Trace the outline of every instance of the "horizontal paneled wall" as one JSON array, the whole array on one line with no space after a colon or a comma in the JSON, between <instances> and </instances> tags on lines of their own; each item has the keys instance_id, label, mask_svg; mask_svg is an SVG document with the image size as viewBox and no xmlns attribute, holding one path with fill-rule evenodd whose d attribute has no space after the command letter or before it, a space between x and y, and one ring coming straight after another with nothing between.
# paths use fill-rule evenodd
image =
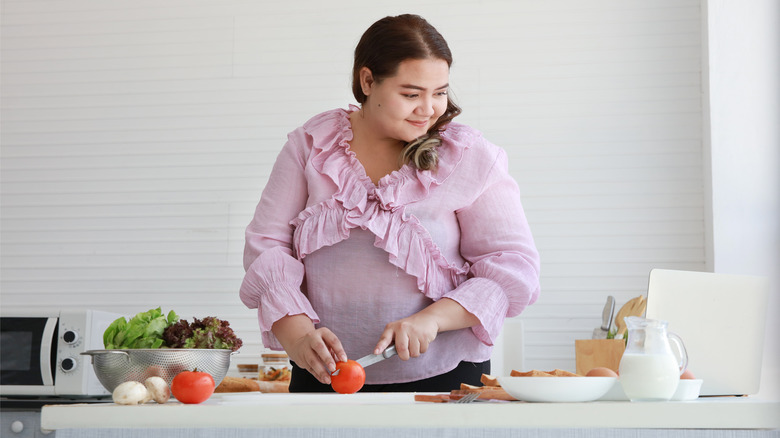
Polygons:
<instances>
[{"instance_id":1,"label":"horizontal paneled wall","mask_svg":"<svg viewBox=\"0 0 780 438\"><path fill-rule=\"evenodd\" d=\"M455 55L451 81L454 96L465 110L459 120L479 128L489 139L507 150L542 258L542 295L523 315L525 368L574 368L574 340L591 336L607 294L615 296L619 305L644 292L650 268L705 269L701 83L701 12L698 0L480 1L437 0L378 2L126 0L112 1L2 0L2 301L3 310L36 306L92 308L130 314L160 306L186 317L214 315L229 320L246 343L238 362L256 361L262 349L254 313L238 300L244 231L285 135L315 113L353 103L349 90L352 51L362 31L379 17L407 12L423 14L446 36Z\"/></svg>"}]
</instances>

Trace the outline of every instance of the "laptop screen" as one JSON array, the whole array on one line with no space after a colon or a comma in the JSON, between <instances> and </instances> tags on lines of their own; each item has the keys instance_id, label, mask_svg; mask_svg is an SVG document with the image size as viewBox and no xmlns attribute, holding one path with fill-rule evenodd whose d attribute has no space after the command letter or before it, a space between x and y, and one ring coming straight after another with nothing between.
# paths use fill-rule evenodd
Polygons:
<instances>
[{"instance_id":1,"label":"laptop screen","mask_svg":"<svg viewBox=\"0 0 780 438\"><path fill-rule=\"evenodd\" d=\"M668 320L668 330L677 334L683 339L689 358L688 368L696 378L703 379L701 395L747 395L757 393L760 385L769 289L768 279L762 277L673 270L653 269L650 274L648 288L646 318Z\"/></svg>"}]
</instances>

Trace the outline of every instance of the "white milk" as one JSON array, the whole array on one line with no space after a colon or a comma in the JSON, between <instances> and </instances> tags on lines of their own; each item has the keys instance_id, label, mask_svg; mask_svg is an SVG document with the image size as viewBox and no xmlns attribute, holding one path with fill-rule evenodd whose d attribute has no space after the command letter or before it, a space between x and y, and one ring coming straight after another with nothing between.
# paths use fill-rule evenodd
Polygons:
<instances>
[{"instance_id":1,"label":"white milk","mask_svg":"<svg viewBox=\"0 0 780 438\"><path fill-rule=\"evenodd\" d=\"M619 380L627 397L633 401L644 401L669 400L674 393L678 384L680 375L679 366L674 356L670 354L633 354L629 353L623 355L619 366Z\"/></svg>"}]
</instances>

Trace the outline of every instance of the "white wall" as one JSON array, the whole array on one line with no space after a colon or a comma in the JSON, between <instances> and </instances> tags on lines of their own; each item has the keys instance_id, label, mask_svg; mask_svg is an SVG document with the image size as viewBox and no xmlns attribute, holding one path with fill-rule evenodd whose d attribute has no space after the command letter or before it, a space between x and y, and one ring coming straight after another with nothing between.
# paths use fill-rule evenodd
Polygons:
<instances>
[{"instance_id":1,"label":"white wall","mask_svg":"<svg viewBox=\"0 0 780 438\"><path fill-rule=\"evenodd\" d=\"M747 2L735 2L727 0L709 0L707 4L709 115L709 128L711 149L713 266L714 272L761 275L772 279L761 395L780 395L780 344L777 340L780 324L777 313L780 308L780 199L780 79L780 2L773 0L755 0Z\"/></svg>"},{"instance_id":2,"label":"white wall","mask_svg":"<svg viewBox=\"0 0 780 438\"><path fill-rule=\"evenodd\" d=\"M456 57L450 83L465 112L459 120L474 125L509 152L511 170L521 187L528 216L542 256L542 296L524 315L526 369L574 368L574 339L591 336L607 294L615 295L619 304L646 291L648 271L654 267L701 270L707 267L702 129L702 18L699 0L600 0L504 1L436 0L381 2L142 0L93 1L3 0L2 7L2 273L2 308L37 306L88 307L131 314L157 306L176 310L184 317L215 315L230 320L247 344L238 361L255 361L261 348L254 315L238 301L243 233L275 157L288 132L317 112L349 104L350 55L363 29L382 16L412 11L426 16L448 39Z\"/></svg>"}]
</instances>

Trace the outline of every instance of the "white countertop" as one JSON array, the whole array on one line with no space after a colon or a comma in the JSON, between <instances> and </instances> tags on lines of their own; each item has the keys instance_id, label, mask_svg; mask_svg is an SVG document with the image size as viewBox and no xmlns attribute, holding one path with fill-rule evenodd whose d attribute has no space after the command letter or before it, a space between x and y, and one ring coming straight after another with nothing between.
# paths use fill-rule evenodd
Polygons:
<instances>
[{"instance_id":1,"label":"white countertop","mask_svg":"<svg viewBox=\"0 0 780 438\"><path fill-rule=\"evenodd\" d=\"M780 429L780 402L763 400L751 397L722 397L700 398L693 401L643 402L603 401L579 403L478 402L469 404L451 404L415 402L413 393L353 394L295 394L232 393L215 395L200 405L187 405L174 401L161 405L153 402L136 406L121 406L110 403L96 404L48 405L42 408L41 426L45 429L158 428L197 429L202 428L353 428L402 427L417 428L607 428L712 429Z\"/></svg>"}]
</instances>

